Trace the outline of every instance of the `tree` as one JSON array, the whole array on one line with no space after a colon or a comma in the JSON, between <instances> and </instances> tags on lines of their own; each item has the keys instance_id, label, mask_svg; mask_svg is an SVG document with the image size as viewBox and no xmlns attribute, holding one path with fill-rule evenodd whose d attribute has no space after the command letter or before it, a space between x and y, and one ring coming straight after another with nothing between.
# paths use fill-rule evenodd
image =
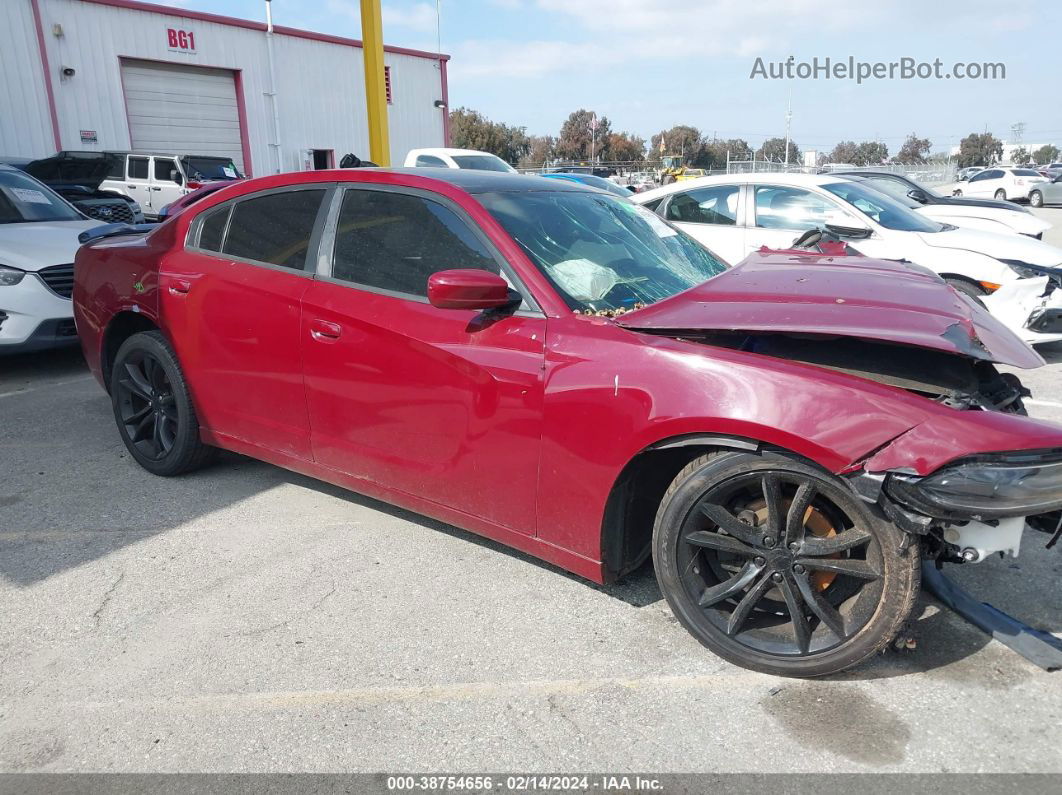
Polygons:
<instances>
[{"instance_id":1,"label":"tree","mask_svg":"<svg viewBox=\"0 0 1062 795\"><path fill-rule=\"evenodd\" d=\"M1048 144L1041 147L1031 154L1033 162L1042 165L1046 165L1058 160L1060 153L1059 148L1053 145Z\"/></svg>"},{"instance_id":2,"label":"tree","mask_svg":"<svg viewBox=\"0 0 1062 795\"><path fill-rule=\"evenodd\" d=\"M608 142L608 154L610 160L619 161L639 161L645 158L645 140L638 136L625 132L620 133L611 133Z\"/></svg>"},{"instance_id":3,"label":"tree","mask_svg":"<svg viewBox=\"0 0 1062 795\"><path fill-rule=\"evenodd\" d=\"M1017 165L1028 165L1032 160L1032 154L1023 146L1019 146L1012 151L1011 156L1012 162Z\"/></svg>"},{"instance_id":4,"label":"tree","mask_svg":"<svg viewBox=\"0 0 1062 795\"><path fill-rule=\"evenodd\" d=\"M650 155L655 158L665 155L681 155L686 163L692 163L701 155L702 137L700 131L695 127L687 125L677 125L667 130L652 136L650 144Z\"/></svg>"},{"instance_id":5,"label":"tree","mask_svg":"<svg viewBox=\"0 0 1062 795\"><path fill-rule=\"evenodd\" d=\"M609 119L584 108L571 113L562 126L556 144L556 154L558 158L570 160L589 160L593 148L593 158L600 160L609 158L608 145L611 129ZM597 127L592 136L591 123L596 117Z\"/></svg>"},{"instance_id":6,"label":"tree","mask_svg":"<svg viewBox=\"0 0 1062 795\"><path fill-rule=\"evenodd\" d=\"M556 139L551 136L531 136L529 139L529 150L527 155L519 161L519 165L526 168L539 167L545 163L555 158L555 145Z\"/></svg>"},{"instance_id":7,"label":"tree","mask_svg":"<svg viewBox=\"0 0 1062 795\"><path fill-rule=\"evenodd\" d=\"M828 156L829 162L834 163L846 163L855 164L858 156L858 147L854 141L842 141L837 144Z\"/></svg>"},{"instance_id":8,"label":"tree","mask_svg":"<svg viewBox=\"0 0 1062 795\"><path fill-rule=\"evenodd\" d=\"M896 161L901 164L921 164L925 163L931 149L931 143L928 139L922 138L918 138L915 133L911 133L904 142L899 151L896 157Z\"/></svg>"},{"instance_id":9,"label":"tree","mask_svg":"<svg viewBox=\"0 0 1062 795\"><path fill-rule=\"evenodd\" d=\"M701 149L701 160L705 163L704 168L715 169L725 169L728 161L737 161L748 160L752 158L753 151L748 142L742 139L713 139L709 141L705 141Z\"/></svg>"},{"instance_id":10,"label":"tree","mask_svg":"<svg viewBox=\"0 0 1062 795\"><path fill-rule=\"evenodd\" d=\"M888 157L888 149L884 143L871 141L866 141L859 144L856 149L856 157L854 161L856 165L864 166L873 165L879 165L885 161Z\"/></svg>"},{"instance_id":11,"label":"tree","mask_svg":"<svg viewBox=\"0 0 1062 795\"><path fill-rule=\"evenodd\" d=\"M775 162L784 162L786 159L786 142L784 138L778 137L766 139L756 154L758 158ZM788 146L788 163L796 165L800 165L800 154L799 149L795 143L790 139Z\"/></svg>"},{"instance_id":12,"label":"tree","mask_svg":"<svg viewBox=\"0 0 1062 795\"><path fill-rule=\"evenodd\" d=\"M450 112L451 136L454 147L472 149L490 152L511 163L516 163L530 151L530 140L526 133L526 128L511 126L491 121L477 111L462 107Z\"/></svg>"},{"instance_id":13,"label":"tree","mask_svg":"<svg viewBox=\"0 0 1062 795\"><path fill-rule=\"evenodd\" d=\"M960 168L972 166L992 166L1000 160L1003 152L1002 143L990 133L972 133L961 140L957 163Z\"/></svg>"}]
</instances>

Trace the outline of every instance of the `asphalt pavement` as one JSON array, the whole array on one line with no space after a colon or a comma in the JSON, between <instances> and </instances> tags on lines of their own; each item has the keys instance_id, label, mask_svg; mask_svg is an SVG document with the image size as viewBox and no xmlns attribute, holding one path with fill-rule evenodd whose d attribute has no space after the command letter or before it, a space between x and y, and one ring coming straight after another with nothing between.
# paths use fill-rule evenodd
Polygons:
<instances>
[{"instance_id":1,"label":"asphalt pavement","mask_svg":"<svg viewBox=\"0 0 1062 795\"><path fill-rule=\"evenodd\" d=\"M1062 673L1045 673L927 598L916 611L917 650L883 655L862 668L822 681L783 680L734 668L703 649L672 619L648 566L618 585L601 588L458 529L232 454L202 472L172 480L153 477L131 462L116 434L108 400L74 352L0 360L0 741L0 771L377 771L708 771L727 772L940 771L1061 772ZM1062 549L1044 550L1045 536L1026 534L1020 559L993 560L949 572L974 593L1039 628L1062 636ZM1031 413L1062 421L1062 351L1045 351L1053 364L1022 376L1034 391ZM1062 210L1045 211L1062 223Z\"/></svg>"}]
</instances>

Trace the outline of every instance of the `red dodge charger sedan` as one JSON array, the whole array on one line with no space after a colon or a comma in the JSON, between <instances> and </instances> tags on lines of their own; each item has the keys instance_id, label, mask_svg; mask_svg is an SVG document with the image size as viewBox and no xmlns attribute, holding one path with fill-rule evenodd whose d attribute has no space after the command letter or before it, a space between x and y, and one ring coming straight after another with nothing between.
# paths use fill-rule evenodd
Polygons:
<instances>
[{"instance_id":1,"label":"red dodge charger sedan","mask_svg":"<svg viewBox=\"0 0 1062 795\"><path fill-rule=\"evenodd\" d=\"M300 172L249 180L203 199L152 231L93 239L76 255L75 318L90 367L110 395L119 433L136 462L156 475L176 475L204 465L222 447L385 500L503 542L601 584L623 576L652 556L661 590L681 623L715 654L752 669L790 676L817 676L853 666L889 644L910 612L919 588L921 559L973 563L995 552L1016 554L1025 524L1050 524L1062 504L1062 428L1024 416L1021 383L994 366L1037 367L1042 359L974 303L916 264L867 259L831 249L758 252L733 269L649 210L573 182L453 169Z\"/></svg>"}]
</instances>

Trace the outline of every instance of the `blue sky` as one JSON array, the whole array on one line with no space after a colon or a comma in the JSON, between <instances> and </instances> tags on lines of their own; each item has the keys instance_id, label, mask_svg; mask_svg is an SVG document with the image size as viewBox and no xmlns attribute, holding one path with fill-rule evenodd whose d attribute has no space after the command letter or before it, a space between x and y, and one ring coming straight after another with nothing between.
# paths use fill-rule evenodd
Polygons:
<instances>
[{"instance_id":1,"label":"blue sky","mask_svg":"<svg viewBox=\"0 0 1062 795\"><path fill-rule=\"evenodd\" d=\"M757 146L765 137L783 134L786 99L792 90L792 137L802 149L830 150L838 140L883 140L894 154L910 131L931 139L934 151L948 148L970 132L988 129L1003 140L1013 140L1012 125L1025 122L1024 142L1062 144L1058 41L1062 24L1062 2L1045 0L763 0L442 0L442 49L453 56L449 69L451 107L470 106L497 121L524 126L533 134L555 134L568 113L583 106L609 116L614 130L628 130L647 137L674 124L690 124L722 138L740 137ZM923 62L940 58L947 72L955 62L1003 62L1006 66L1006 80L871 80L860 85L848 80L752 80L749 76L757 57L781 62L791 55L798 61L827 58L890 62L906 56ZM278 24L359 37L359 0L273 0L274 21ZM385 40L390 44L436 50L435 0L383 0ZM255 19L265 16L261 0L182 0L183 7Z\"/></svg>"}]
</instances>

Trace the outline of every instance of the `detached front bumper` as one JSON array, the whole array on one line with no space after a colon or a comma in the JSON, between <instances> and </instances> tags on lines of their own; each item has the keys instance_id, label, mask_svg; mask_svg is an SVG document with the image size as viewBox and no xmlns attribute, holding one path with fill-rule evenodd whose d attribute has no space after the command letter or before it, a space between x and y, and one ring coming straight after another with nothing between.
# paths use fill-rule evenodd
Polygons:
<instances>
[{"instance_id":1,"label":"detached front bumper","mask_svg":"<svg viewBox=\"0 0 1062 795\"><path fill-rule=\"evenodd\" d=\"M978 562L997 552L1017 557L1023 532L1028 527L1054 535L1062 523L1062 450L978 455L953 462L926 476L919 476L896 471L875 474L861 473L853 478L852 485L863 498L877 503L891 520L905 532L926 538L929 556L941 561Z\"/></svg>"},{"instance_id":2,"label":"detached front bumper","mask_svg":"<svg viewBox=\"0 0 1062 795\"><path fill-rule=\"evenodd\" d=\"M1022 278L1004 285L991 294L981 299L990 313L1012 330L1027 343L1036 344L1062 341L1062 290L1053 281L1053 277L1044 275L1033 278Z\"/></svg>"}]
</instances>

